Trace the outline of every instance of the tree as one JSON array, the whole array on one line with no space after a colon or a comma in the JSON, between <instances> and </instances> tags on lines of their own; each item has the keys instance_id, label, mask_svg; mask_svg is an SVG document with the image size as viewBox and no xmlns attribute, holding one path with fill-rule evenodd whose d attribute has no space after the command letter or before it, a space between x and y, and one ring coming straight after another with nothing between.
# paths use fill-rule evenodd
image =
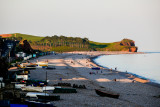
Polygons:
<instances>
[{"instance_id":1,"label":"tree","mask_svg":"<svg viewBox=\"0 0 160 107\"><path fill-rule=\"evenodd\" d=\"M8 75L8 68L9 66L7 62L7 59L5 58L0 57L0 77L4 77L2 78L6 79Z\"/></svg>"}]
</instances>

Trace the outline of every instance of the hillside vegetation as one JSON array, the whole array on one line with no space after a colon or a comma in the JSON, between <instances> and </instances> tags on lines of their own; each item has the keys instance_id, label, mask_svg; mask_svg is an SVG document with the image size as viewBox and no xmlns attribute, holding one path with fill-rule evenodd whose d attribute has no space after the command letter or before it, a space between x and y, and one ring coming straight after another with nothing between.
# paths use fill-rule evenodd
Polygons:
<instances>
[{"instance_id":1,"label":"hillside vegetation","mask_svg":"<svg viewBox=\"0 0 160 107\"><path fill-rule=\"evenodd\" d=\"M122 41L110 43L102 43L91 41L90 42L88 38L73 37L59 36L55 35L50 37L42 37L30 35L25 34L15 33L14 35L13 33L11 37L8 37L9 39L22 41L27 40L33 49L37 50L46 51L66 52L71 51L124 51L133 52L137 52L137 48L134 41L129 39L123 39Z\"/></svg>"},{"instance_id":2,"label":"hillside vegetation","mask_svg":"<svg viewBox=\"0 0 160 107\"><path fill-rule=\"evenodd\" d=\"M12 36L8 38L13 38L13 39L17 38L19 40L26 39L28 41L39 41L45 37L36 36L32 35L25 34L15 33L10 35L12 35Z\"/></svg>"}]
</instances>

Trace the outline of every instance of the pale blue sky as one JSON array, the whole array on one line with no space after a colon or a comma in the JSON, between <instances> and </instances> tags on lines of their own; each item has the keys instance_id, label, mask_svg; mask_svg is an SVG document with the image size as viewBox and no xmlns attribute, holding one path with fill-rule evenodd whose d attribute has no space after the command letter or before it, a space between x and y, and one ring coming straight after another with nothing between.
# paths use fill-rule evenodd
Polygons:
<instances>
[{"instance_id":1,"label":"pale blue sky","mask_svg":"<svg viewBox=\"0 0 160 107\"><path fill-rule=\"evenodd\" d=\"M110 42L119 41L125 38L133 39L138 47L139 47L139 51L148 50L156 50L160 51L159 45L160 35L160 0L0 0L0 34L13 33L19 33L30 34L40 36L44 36L61 35L77 37L86 37L93 41L102 42Z\"/></svg>"}]
</instances>

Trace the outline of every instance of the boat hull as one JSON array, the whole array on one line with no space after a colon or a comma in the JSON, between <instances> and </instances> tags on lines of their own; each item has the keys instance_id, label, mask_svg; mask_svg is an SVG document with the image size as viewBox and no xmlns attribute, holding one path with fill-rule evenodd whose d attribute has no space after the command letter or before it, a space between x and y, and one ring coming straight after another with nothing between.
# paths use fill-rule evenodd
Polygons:
<instances>
[{"instance_id":1,"label":"boat hull","mask_svg":"<svg viewBox=\"0 0 160 107\"><path fill-rule=\"evenodd\" d=\"M95 89L95 92L100 96L105 97L109 97L118 99L120 95L118 94L114 94L100 91L100 90Z\"/></svg>"}]
</instances>

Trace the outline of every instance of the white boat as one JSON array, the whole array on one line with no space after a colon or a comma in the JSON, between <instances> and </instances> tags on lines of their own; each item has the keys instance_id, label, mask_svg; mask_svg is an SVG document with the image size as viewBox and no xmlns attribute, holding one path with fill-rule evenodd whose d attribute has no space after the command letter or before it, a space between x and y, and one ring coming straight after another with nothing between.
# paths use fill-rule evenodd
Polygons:
<instances>
[{"instance_id":1,"label":"white boat","mask_svg":"<svg viewBox=\"0 0 160 107\"><path fill-rule=\"evenodd\" d=\"M38 65L36 66L37 68L48 67L48 62L37 62L36 64Z\"/></svg>"},{"instance_id":2,"label":"white boat","mask_svg":"<svg viewBox=\"0 0 160 107\"><path fill-rule=\"evenodd\" d=\"M34 68L38 65L37 64L31 63L22 63L19 65L17 65L21 68Z\"/></svg>"},{"instance_id":3,"label":"white boat","mask_svg":"<svg viewBox=\"0 0 160 107\"><path fill-rule=\"evenodd\" d=\"M37 62L36 64L39 66L48 66L48 62Z\"/></svg>"},{"instance_id":4,"label":"white boat","mask_svg":"<svg viewBox=\"0 0 160 107\"><path fill-rule=\"evenodd\" d=\"M22 87L20 88L24 91L30 91L39 92L43 92L43 87L37 87L29 86L25 86L27 87Z\"/></svg>"},{"instance_id":5,"label":"white boat","mask_svg":"<svg viewBox=\"0 0 160 107\"><path fill-rule=\"evenodd\" d=\"M17 75L16 73L16 79L19 79L28 80L29 78L28 74L21 75Z\"/></svg>"},{"instance_id":6,"label":"white boat","mask_svg":"<svg viewBox=\"0 0 160 107\"><path fill-rule=\"evenodd\" d=\"M43 95L46 96L44 95L48 96L50 95L46 93L42 93L32 92L28 92L26 95L26 97L34 97L38 98L37 95Z\"/></svg>"},{"instance_id":7,"label":"white boat","mask_svg":"<svg viewBox=\"0 0 160 107\"><path fill-rule=\"evenodd\" d=\"M46 91L54 90L56 88L53 86L44 86L43 89L43 91L47 90Z\"/></svg>"},{"instance_id":8,"label":"white boat","mask_svg":"<svg viewBox=\"0 0 160 107\"><path fill-rule=\"evenodd\" d=\"M26 84L15 84L15 88L17 89L21 89L22 87L26 87Z\"/></svg>"}]
</instances>

